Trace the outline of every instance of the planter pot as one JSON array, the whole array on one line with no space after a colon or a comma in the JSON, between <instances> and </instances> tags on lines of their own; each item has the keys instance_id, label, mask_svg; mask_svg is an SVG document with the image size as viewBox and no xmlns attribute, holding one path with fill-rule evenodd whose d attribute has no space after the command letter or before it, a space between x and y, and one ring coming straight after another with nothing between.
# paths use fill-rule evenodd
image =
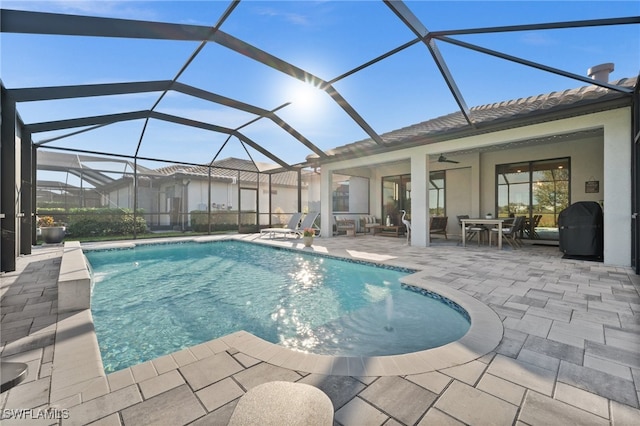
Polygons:
<instances>
[{"instance_id":1,"label":"planter pot","mask_svg":"<svg viewBox=\"0 0 640 426\"><path fill-rule=\"evenodd\" d=\"M56 226L52 227L42 227L41 230L42 237L45 243L53 244L54 243L60 243L63 241L65 234L65 227L61 226Z\"/></svg>"},{"instance_id":2,"label":"planter pot","mask_svg":"<svg viewBox=\"0 0 640 426\"><path fill-rule=\"evenodd\" d=\"M312 236L303 236L303 242L306 248L312 246L314 237Z\"/></svg>"}]
</instances>

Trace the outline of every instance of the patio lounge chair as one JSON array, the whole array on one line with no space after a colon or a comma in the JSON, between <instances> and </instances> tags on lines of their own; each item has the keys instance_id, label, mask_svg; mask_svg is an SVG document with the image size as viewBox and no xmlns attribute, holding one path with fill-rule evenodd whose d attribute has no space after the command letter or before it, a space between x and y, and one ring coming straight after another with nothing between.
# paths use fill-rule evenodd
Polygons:
<instances>
[{"instance_id":1,"label":"patio lounge chair","mask_svg":"<svg viewBox=\"0 0 640 426\"><path fill-rule=\"evenodd\" d=\"M294 232L297 238L301 237L303 233L304 229L310 228L317 229L314 225L316 220L319 215L319 212L308 212L302 221L299 228L296 230Z\"/></svg>"},{"instance_id":2,"label":"patio lounge chair","mask_svg":"<svg viewBox=\"0 0 640 426\"><path fill-rule=\"evenodd\" d=\"M269 228L260 232L265 231L270 234L270 238L273 238L277 234L283 234L285 237L289 234L294 234L297 239L301 237L305 228L313 228L314 223L318 216L320 212L308 212L298 227L296 222L296 225L289 228Z\"/></svg>"},{"instance_id":3,"label":"patio lounge chair","mask_svg":"<svg viewBox=\"0 0 640 426\"><path fill-rule=\"evenodd\" d=\"M298 225L302 216L302 212L295 212L291 217L286 227L282 228L265 228L260 231L261 235L265 234L269 234L270 238L273 238L276 233L293 233L297 228L298 230Z\"/></svg>"}]
</instances>

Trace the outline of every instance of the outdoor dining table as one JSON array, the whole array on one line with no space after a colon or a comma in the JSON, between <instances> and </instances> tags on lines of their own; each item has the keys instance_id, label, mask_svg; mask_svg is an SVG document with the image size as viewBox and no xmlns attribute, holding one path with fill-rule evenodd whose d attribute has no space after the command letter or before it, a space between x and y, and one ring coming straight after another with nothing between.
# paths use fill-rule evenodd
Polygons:
<instances>
[{"instance_id":1,"label":"outdoor dining table","mask_svg":"<svg viewBox=\"0 0 640 426\"><path fill-rule=\"evenodd\" d=\"M501 250L502 248L502 226L505 219L491 218L492 219L484 218L461 218L460 220L462 231L462 246L465 247L466 245L466 233L465 231L467 223L471 224L486 225L497 225L498 232L498 249Z\"/></svg>"}]
</instances>

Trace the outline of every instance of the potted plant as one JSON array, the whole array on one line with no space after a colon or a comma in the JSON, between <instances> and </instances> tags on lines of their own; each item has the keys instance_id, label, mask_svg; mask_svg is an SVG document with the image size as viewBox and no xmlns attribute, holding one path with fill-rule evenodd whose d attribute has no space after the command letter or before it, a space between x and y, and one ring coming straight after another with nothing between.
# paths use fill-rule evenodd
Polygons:
<instances>
[{"instance_id":1,"label":"potted plant","mask_svg":"<svg viewBox=\"0 0 640 426\"><path fill-rule=\"evenodd\" d=\"M492 219L493 217L492 213L487 213L486 215L486 219Z\"/></svg>"},{"instance_id":2,"label":"potted plant","mask_svg":"<svg viewBox=\"0 0 640 426\"><path fill-rule=\"evenodd\" d=\"M66 227L61 223L56 223L52 216L44 216L39 218L38 219L38 227L40 228L41 236L45 243L53 244L54 243L59 243L63 241L66 231Z\"/></svg>"},{"instance_id":3,"label":"potted plant","mask_svg":"<svg viewBox=\"0 0 640 426\"><path fill-rule=\"evenodd\" d=\"M312 228L305 228L303 231L303 242L305 246L305 247L309 247L312 245L315 234L315 230Z\"/></svg>"}]
</instances>

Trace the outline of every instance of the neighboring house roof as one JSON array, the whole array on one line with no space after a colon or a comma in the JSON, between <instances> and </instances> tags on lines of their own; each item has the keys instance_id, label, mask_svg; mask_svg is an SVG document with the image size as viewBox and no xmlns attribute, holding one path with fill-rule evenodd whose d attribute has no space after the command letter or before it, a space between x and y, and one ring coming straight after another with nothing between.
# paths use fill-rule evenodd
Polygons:
<instances>
[{"instance_id":1,"label":"neighboring house roof","mask_svg":"<svg viewBox=\"0 0 640 426\"><path fill-rule=\"evenodd\" d=\"M263 171L279 166L263 163L257 163L257 168L253 161L230 157L225 159L219 160L213 163L211 169L211 175L213 179L235 180L239 177L241 181L248 182L256 182L259 169ZM208 178L208 166L196 166L172 165L157 169L156 172L168 177L178 174L192 176L198 178ZM293 171L288 171L280 173L271 174L272 184L282 186L297 186L297 173ZM261 177L261 181L266 183L268 178L264 173Z\"/></svg>"},{"instance_id":2,"label":"neighboring house roof","mask_svg":"<svg viewBox=\"0 0 640 426\"><path fill-rule=\"evenodd\" d=\"M105 157L73 154L41 150L38 154L38 169L67 172L80 177L95 187L105 189L126 186L131 184L131 178L124 175L124 171L120 170L122 176L116 179L112 176L118 171L94 169L89 164L121 164L133 171L134 163L128 160L114 157ZM235 158L228 158L214 162L211 172L212 178L235 182L238 177L238 170L240 170L240 180L246 182L256 182L258 169L262 171L275 168L280 166L264 163L256 163L252 161ZM153 170L137 164L139 173L143 176L154 178L171 178L176 175L185 175L208 180L208 166L194 166L177 164L168 166ZM280 186L290 186L297 187L297 172L292 171L271 174L272 184ZM71 190L75 187L62 182L38 180L39 187ZM268 182L268 178L264 173L261 177L262 182Z\"/></svg>"},{"instance_id":3,"label":"neighboring house roof","mask_svg":"<svg viewBox=\"0 0 640 426\"><path fill-rule=\"evenodd\" d=\"M215 168L216 172L215 174L221 176L237 176L236 170L252 172L257 172L259 171L252 161L230 157L226 159L216 161L212 164L212 168ZM201 174L207 174L208 167L204 165L198 166L172 165L157 169L155 170L165 175L189 171L190 173Z\"/></svg>"},{"instance_id":4,"label":"neighboring house roof","mask_svg":"<svg viewBox=\"0 0 640 426\"><path fill-rule=\"evenodd\" d=\"M338 147L326 152L335 161L362 156L363 151L372 154L397 149L443 141L508 128L512 128L539 122L558 119L568 116L584 114L604 109L610 100L630 99L629 95L594 85L572 89L474 107L470 109L470 116L476 127L470 127L461 112L452 113L399 129L381 135L384 145L379 145L370 138ZM637 81L636 77L621 79L610 84L625 87L634 87ZM313 153L306 158L311 162L317 161L323 163ZM584 111L579 109L585 107Z\"/></svg>"}]
</instances>

